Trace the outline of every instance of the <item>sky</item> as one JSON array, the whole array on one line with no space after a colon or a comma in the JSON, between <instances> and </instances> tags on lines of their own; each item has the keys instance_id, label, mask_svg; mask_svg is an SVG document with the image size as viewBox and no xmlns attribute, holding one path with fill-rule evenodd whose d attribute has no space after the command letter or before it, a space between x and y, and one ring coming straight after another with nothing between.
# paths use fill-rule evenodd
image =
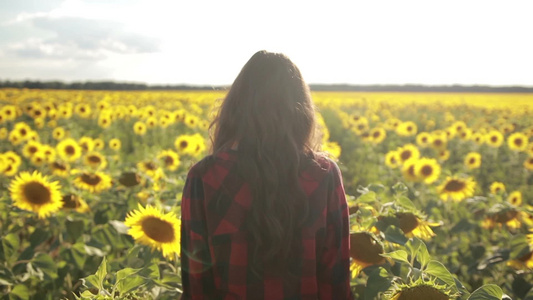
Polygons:
<instances>
[{"instance_id":1,"label":"sky","mask_svg":"<svg viewBox=\"0 0 533 300\"><path fill-rule=\"evenodd\" d=\"M264 1L198 0L0 0L0 80L60 80L65 82L106 80L158 84L230 85L243 66L256 51L265 50L284 53L299 67L306 82L329 84L388 84L533 86L533 0L477 0L369 1L309 0L305 1L277 0Z\"/></svg>"}]
</instances>

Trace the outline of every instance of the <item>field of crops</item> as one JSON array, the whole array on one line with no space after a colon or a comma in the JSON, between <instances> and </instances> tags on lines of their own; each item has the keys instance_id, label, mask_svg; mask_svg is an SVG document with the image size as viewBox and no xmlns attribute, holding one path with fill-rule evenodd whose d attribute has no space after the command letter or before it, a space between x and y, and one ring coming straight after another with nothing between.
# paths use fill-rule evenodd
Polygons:
<instances>
[{"instance_id":1,"label":"field of crops","mask_svg":"<svg viewBox=\"0 0 533 300\"><path fill-rule=\"evenodd\" d=\"M136 92L20 90L0 89L0 292L3 299L177 299L181 293L180 264L180 199L185 177L190 166L207 154L209 149L208 126L223 91ZM533 95L507 94L438 94L313 92L323 132L323 149L336 159L342 171L351 214L351 264L353 289L358 299L502 299L503 293L514 299L533 299L533 117Z\"/></svg>"}]
</instances>

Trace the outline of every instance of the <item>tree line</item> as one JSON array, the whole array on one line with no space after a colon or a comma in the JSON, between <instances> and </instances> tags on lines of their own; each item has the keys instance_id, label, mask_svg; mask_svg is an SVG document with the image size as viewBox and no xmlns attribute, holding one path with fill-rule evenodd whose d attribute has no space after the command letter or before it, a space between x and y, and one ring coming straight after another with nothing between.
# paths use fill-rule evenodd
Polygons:
<instances>
[{"instance_id":1,"label":"tree line","mask_svg":"<svg viewBox=\"0 0 533 300\"><path fill-rule=\"evenodd\" d=\"M45 81L33 80L15 81L5 80L0 82L0 88L54 89L77 90L148 90L221 90L228 89L228 86L203 85L174 84L160 85L150 85L143 83L135 83L108 81L94 81L76 82L68 83L60 81ZM339 84L309 84L312 91L349 91L372 92L462 92L485 93L533 93L533 86L496 86L474 85L421 85L417 84L395 85L361 85Z\"/></svg>"}]
</instances>

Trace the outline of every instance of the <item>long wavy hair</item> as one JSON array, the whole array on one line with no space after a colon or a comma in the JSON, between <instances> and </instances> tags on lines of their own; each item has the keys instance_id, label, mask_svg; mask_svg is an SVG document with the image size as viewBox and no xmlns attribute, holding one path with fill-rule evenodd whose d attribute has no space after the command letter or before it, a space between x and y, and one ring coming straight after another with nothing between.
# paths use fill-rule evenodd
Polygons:
<instances>
[{"instance_id":1,"label":"long wavy hair","mask_svg":"<svg viewBox=\"0 0 533 300\"><path fill-rule=\"evenodd\" d=\"M306 165L313 162L319 147L315 111L308 86L303 79L299 68L284 54L259 51L252 56L239 73L223 101L215 118L210 127L212 135L212 150L213 154L233 148L238 148L239 158L236 164L237 170L249 185L253 199L250 214L245 222L251 241L254 269L257 273L263 271L279 274L287 274L287 262L294 252L300 250L298 231L302 226L308 215L309 207L307 197L299 185L299 174Z\"/></svg>"}]
</instances>

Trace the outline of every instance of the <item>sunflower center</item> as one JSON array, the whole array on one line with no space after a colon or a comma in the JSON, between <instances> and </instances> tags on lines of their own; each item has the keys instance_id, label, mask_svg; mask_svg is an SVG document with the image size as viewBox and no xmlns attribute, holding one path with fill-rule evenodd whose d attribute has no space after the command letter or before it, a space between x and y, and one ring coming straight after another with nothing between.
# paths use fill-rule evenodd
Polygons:
<instances>
[{"instance_id":1,"label":"sunflower center","mask_svg":"<svg viewBox=\"0 0 533 300\"><path fill-rule=\"evenodd\" d=\"M65 152L69 155L74 155L75 153L75 148L73 146L69 145L65 147Z\"/></svg>"},{"instance_id":2,"label":"sunflower center","mask_svg":"<svg viewBox=\"0 0 533 300\"><path fill-rule=\"evenodd\" d=\"M401 300L424 300L428 299L439 300L446 300L450 298L447 295L433 287L426 285L415 286L401 291L400 296L396 299Z\"/></svg>"},{"instance_id":3,"label":"sunflower center","mask_svg":"<svg viewBox=\"0 0 533 300\"><path fill-rule=\"evenodd\" d=\"M465 183L462 181L455 179L453 179L449 181L445 184L444 190L453 192L460 191L465 187Z\"/></svg>"},{"instance_id":4,"label":"sunflower center","mask_svg":"<svg viewBox=\"0 0 533 300\"><path fill-rule=\"evenodd\" d=\"M409 159L412 155L411 151L407 150L408 151L402 151L400 155L401 159L405 161L405 160Z\"/></svg>"},{"instance_id":5,"label":"sunflower center","mask_svg":"<svg viewBox=\"0 0 533 300\"><path fill-rule=\"evenodd\" d=\"M374 239L370 234L363 232L356 233L352 233L350 236L350 243L351 245L350 254L353 259L366 264L370 265L375 264L379 264L384 262L384 257L380 256L383 252L383 247L378 243Z\"/></svg>"},{"instance_id":6,"label":"sunflower center","mask_svg":"<svg viewBox=\"0 0 533 300\"><path fill-rule=\"evenodd\" d=\"M421 141L424 143L426 143L428 141L427 137L423 137L422 139L421 137Z\"/></svg>"},{"instance_id":7,"label":"sunflower center","mask_svg":"<svg viewBox=\"0 0 533 300\"><path fill-rule=\"evenodd\" d=\"M518 259L519 260L523 262L527 262L529 260L533 257L533 252L530 252L526 254Z\"/></svg>"},{"instance_id":8,"label":"sunflower center","mask_svg":"<svg viewBox=\"0 0 533 300\"><path fill-rule=\"evenodd\" d=\"M65 208L69 208L74 209L79 207L80 205L80 204L77 197L74 195L70 194L62 197L63 207Z\"/></svg>"},{"instance_id":9,"label":"sunflower center","mask_svg":"<svg viewBox=\"0 0 533 300\"><path fill-rule=\"evenodd\" d=\"M101 163L101 158L96 155L92 155L88 157L88 160L92 163Z\"/></svg>"},{"instance_id":10,"label":"sunflower center","mask_svg":"<svg viewBox=\"0 0 533 300\"><path fill-rule=\"evenodd\" d=\"M518 215L518 211L514 210L508 210L510 211L505 211L497 213L494 217L494 221L498 223L505 223L513 219Z\"/></svg>"},{"instance_id":11,"label":"sunflower center","mask_svg":"<svg viewBox=\"0 0 533 300\"><path fill-rule=\"evenodd\" d=\"M28 150L31 154L33 154L37 152L38 148L34 146L30 146Z\"/></svg>"},{"instance_id":12,"label":"sunflower center","mask_svg":"<svg viewBox=\"0 0 533 300\"><path fill-rule=\"evenodd\" d=\"M521 146L523 144L523 140L519 138L515 139L514 140L514 144L517 146Z\"/></svg>"},{"instance_id":13,"label":"sunflower center","mask_svg":"<svg viewBox=\"0 0 533 300\"><path fill-rule=\"evenodd\" d=\"M496 136L492 136L490 139L490 141L494 143L497 142L498 138Z\"/></svg>"},{"instance_id":14,"label":"sunflower center","mask_svg":"<svg viewBox=\"0 0 533 300\"><path fill-rule=\"evenodd\" d=\"M182 148L186 148L188 146L188 142L186 141L181 141L179 145L181 149Z\"/></svg>"},{"instance_id":15,"label":"sunflower center","mask_svg":"<svg viewBox=\"0 0 533 300\"><path fill-rule=\"evenodd\" d=\"M63 171L67 169L65 165L64 167L64 165L57 162L54 162L52 165L54 169L62 170Z\"/></svg>"},{"instance_id":16,"label":"sunflower center","mask_svg":"<svg viewBox=\"0 0 533 300\"><path fill-rule=\"evenodd\" d=\"M428 177L426 176L430 176L433 172L433 168L430 166L428 165L426 165L422 167L421 171L422 175Z\"/></svg>"},{"instance_id":17,"label":"sunflower center","mask_svg":"<svg viewBox=\"0 0 533 300\"><path fill-rule=\"evenodd\" d=\"M32 204L38 205L42 205L47 203L51 201L51 194L48 188L47 188L38 182L28 182L24 187L23 192L26 199Z\"/></svg>"},{"instance_id":18,"label":"sunflower center","mask_svg":"<svg viewBox=\"0 0 533 300\"><path fill-rule=\"evenodd\" d=\"M164 161L167 166L169 165L173 165L174 163L174 159L170 156L165 156L164 159Z\"/></svg>"},{"instance_id":19,"label":"sunflower center","mask_svg":"<svg viewBox=\"0 0 533 300\"><path fill-rule=\"evenodd\" d=\"M397 217L398 218L400 223L399 225L403 232L407 234L414 230L418 225L419 223L417 218L414 214L410 213L399 213L398 212Z\"/></svg>"},{"instance_id":20,"label":"sunflower center","mask_svg":"<svg viewBox=\"0 0 533 300\"><path fill-rule=\"evenodd\" d=\"M441 141L443 140L437 139L434 141L434 145L437 146L441 146L443 142Z\"/></svg>"},{"instance_id":21,"label":"sunflower center","mask_svg":"<svg viewBox=\"0 0 533 300\"><path fill-rule=\"evenodd\" d=\"M157 167L153 162L146 162L148 163L144 163L146 164L144 165L147 170L154 171L158 168Z\"/></svg>"},{"instance_id":22,"label":"sunflower center","mask_svg":"<svg viewBox=\"0 0 533 300\"><path fill-rule=\"evenodd\" d=\"M99 184L100 183L102 179L97 175L93 174L84 174L82 175L81 176L81 180L85 183L89 185L95 186Z\"/></svg>"},{"instance_id":23,"label":"sunflower center","mask_svg":"<svg viewBox=\"0 0 533 300\"><path fill-rule=\"evenodd\" d=\"M379 131L377 131L373 133L373 137L376 138L380 137L380 135L381 135Z\"/></svg>"},{"instance_id":24,"label":"sunflower center","mask_svg":"<svg viewBox=\"0 0 533 300\"><path fill-rule=\"evenodd\" d=\"M470 158L469 163L470 164L474 164L476 161L476 159L474 158Z\"/></svg>"},{"instance_id":25,"label":"sunflower center","mask_svg":"<svg viewBox=\"0 0 533 300\"><path fill-rule=\"evenodd\" d=\"M166 243L173 242L175 238L174 233L174 229L172 225L168 222L155 217L146 217L142 222L141 226L144 233L151 239L161 243Z\"/></svg>"}]
</instances>

